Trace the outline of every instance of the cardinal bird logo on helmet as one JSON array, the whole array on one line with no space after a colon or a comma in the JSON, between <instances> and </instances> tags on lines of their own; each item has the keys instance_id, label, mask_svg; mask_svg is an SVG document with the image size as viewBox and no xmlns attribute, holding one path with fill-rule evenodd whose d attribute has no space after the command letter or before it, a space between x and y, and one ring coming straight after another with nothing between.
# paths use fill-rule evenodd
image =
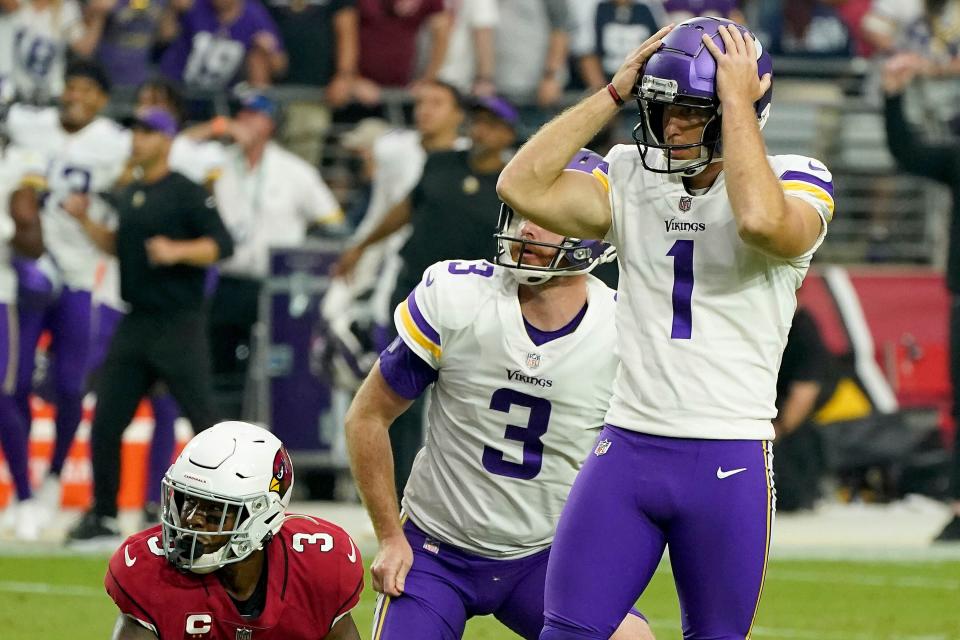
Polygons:
<instances>
[{"instance_id":1,"label":"cardinal bird logo on helmet","mask_svg":"<svg viewBox=\"0 0 960 640\"><path fill-rule=\"evenodd\" d=\"M276 452L273 463L273 474L270 483L269 490L278 494L281 498L286 495L293 481L293 467L288 452L282 445Z\"/></svg>"}]
</instances>

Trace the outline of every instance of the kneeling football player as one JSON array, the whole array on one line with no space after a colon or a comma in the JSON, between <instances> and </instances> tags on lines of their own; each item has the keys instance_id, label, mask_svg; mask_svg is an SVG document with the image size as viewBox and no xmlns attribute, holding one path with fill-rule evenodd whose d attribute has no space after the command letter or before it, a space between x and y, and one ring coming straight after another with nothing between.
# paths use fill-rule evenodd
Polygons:
<instances>
[{"instance_id":1,"label":"kneeling football player","mask_svg":"<svg viewBox=\"0 0 960 640\"><path fill-rule=\"evenodd\" d=\"M278 438L265 429L243 422L223 422L194 436L168 471L162 489L161 524L131 536L113 555L105 580L106 589L121 611L114 629L113 640L134 640L154 638L194 638L198 640L360 640L350 612L359 600L363 585L363 563L351 537L336 525L314 517L285 513L292 492L293 470L288 453Z\"/></svg>"}]
</instances>

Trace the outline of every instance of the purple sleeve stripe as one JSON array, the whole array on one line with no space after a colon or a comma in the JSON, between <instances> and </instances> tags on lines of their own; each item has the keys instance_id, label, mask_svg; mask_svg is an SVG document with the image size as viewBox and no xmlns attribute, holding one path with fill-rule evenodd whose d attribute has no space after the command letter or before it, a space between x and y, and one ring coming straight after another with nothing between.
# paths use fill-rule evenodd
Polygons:
<instances>
[{"instance_id":1,"label":"purple sleeve stripe","mask_svg":"<svg viewBox=\"0 0 960 640\"><path fill-rule=\"evenodd\" d=\"M412 400L418 397L433 383L438 380L438 371L433 368L413 351L402 339L399 338L380 354L380 372L386 382L397 394L406 399Z\"/></svg>"},{"instance_id":2,"label":"purple sleeve stripe","mask_svg":"<svg viewBox=\"0 0 960 640\"><path fill-rule=\"evenodd\" d=\"M429 323L420 311L416 301L416 292L419 287L413 290L407 297L407 305L410 315L418 329L421 331L424 336L437 345L441 345L440 335Z\"/></svg>"},{"instance_id":3,"label":"purple sleeve stripe","mask_svg":"<svg viewBox=\"0 0 960 640\"><path fill-rule=\"evenodd\" d=\"M780 176L780 181L796 180L808 183L819 187L828 193L832 198L834 195L833 184L808 173L797 171L787 171Z\"/></svg>"},{"instance_id":4,"label":"purple sleeve stripe","mask_svg":"<svg viewBox=\"0 0 960 640\"><path fill-rule=\"evenodd\" d=\"M607 161L603 161L598 164L596 168L600 170L603 173L607 175L609 174L609 164Z\"/></svg>"}]
</instances>

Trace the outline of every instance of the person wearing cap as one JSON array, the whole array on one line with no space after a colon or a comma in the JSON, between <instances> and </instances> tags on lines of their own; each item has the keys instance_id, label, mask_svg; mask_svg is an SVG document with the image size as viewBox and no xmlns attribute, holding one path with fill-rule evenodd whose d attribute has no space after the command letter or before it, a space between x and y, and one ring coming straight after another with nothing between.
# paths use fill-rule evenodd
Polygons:
<instances>
[{"instance_id":1,"label":"person wearing cap","mask_svg":"<svg viewBox=\"0 0 960 640\"><path fill-rule=\"evenodd\" d=\"M110 208L102 194L109 192L122 171L130 151L130 133L100 114L109 101L110 84L101 67L91 63L74 63L67 71L64 91L57 106L42 109L16 104L8 110L3 126L12 150L18 152L19 185L10 198L12 215L21 219L40 218L45 252L39 259L16 258L19 286L18 302L19 350L15 395L24 425L31 425L30 395L32 391L36 348L42 333L47 330L52 338L49 351L54 355L50 372L56 399L56 438L48 474L37 495L49 513L60 507L60 475L81 419L92 344L92 295L102 254L64 208L69 202L82 201L88 205L90 218L102 222L110 216Z\"/></svg>"},{"instance_id":2,"label":"person wearing cap","mask_svg":"<svg viewBox=\"0 0 960 640\"><path fill-rule=\"evenodd\" d=\"M414 91L413 129L394 129L378 136L370 120L364 120L341 140L344 146L365 147L366 166L372 172L369 198L365 205L362 219L353 234L352 248L341 256L334 270L335 276L321 306L321 313L331 334L336 337L329 344L358 345L346 358L340 359L341 351L334 351L333 370L335 383L353 394L368 371L365 365L392 340L392 310L390 303L400 266L399 252L408 237L409 225L370 246L362 243L396 207L406 199L420 180L427 155L434 152L469 148L469 140L459 134L465 116L462 94L453 85L440 81L425 82ZM405 433L404 421L422 422L422 402L418 401L413 408L398 419L399 425L391 433ZM356 340L357 327L369 328L368 340ZM365 343L373 346L372 352L364 352ZM409 431L419 433L419 425Z\"/></svg>"},{"instance_id":3,"label":"person wearing cap","mask_svg":"<svg viewBox=\"0 0 960 640\"><path fill-rule=\"evenodd\" d=\"M472 107L469 129L470 149L439 151L428 156L419 182L411 194L389 212L380 224L343 257L335 272L346 276L367 248L392 234L409 223L413 230L400 252L402 264L389 308L395 308L417 284L426 268L437 262L453 259L466 260L491 258L490 238L495 227L499 201L495 187L500 172L505 165L507 152L515 142L519 114L510 102L500 97L477 98ZM422 439L422 420L412 419L391 428L398 494L401 494Z\"/></svg>"},{"instance_id":4,"label":"person wearing cap","mask_svg":"<svg viewBox=\"0 0 960 640\"><path fill-rule=\"evenodd\" d=\"M273 141L279 111L276 102L266 94L253 93L243 97L235 119L219 118L192 130L195 136L232 137L235 143L227 149L222 171L214 187L224 220L236 243L235 254L220 265L220 278L211 303L210 320L214 381L223 418L240 418L250 352L251 331L258 317L258 298L262 284L269 275L269 250L275 247L296 246L303 243L310 227L337 227L343 223L343 215L340 206L315 168Z\"/></svg>"},{"instance_id":5,"label":"person wearing cap","mask_svg":"<svg viewBox=\"0 0 960 640\"><path fill-rule=\"evenodd\" d=\"M196 432L216 422L211 389L204 293L206 267L233 254L233 242L218 213L215 199L201 186L169 168L169 151L177 130L175 118L162 108L142 109L127 123L133 131L132 157L140 170L138 177L116 194L117 221L115 229L90 217L86 203L76 198L64 206L85 234L104 252L118 257L121 295L131 311L120 320L95 389L98 401L91 430L94 496L94 506L69 533L69 542L80 547L119 542L116 520L121 438L140 401L156 382L164 381Z\"/></svg>"}]
</instances>

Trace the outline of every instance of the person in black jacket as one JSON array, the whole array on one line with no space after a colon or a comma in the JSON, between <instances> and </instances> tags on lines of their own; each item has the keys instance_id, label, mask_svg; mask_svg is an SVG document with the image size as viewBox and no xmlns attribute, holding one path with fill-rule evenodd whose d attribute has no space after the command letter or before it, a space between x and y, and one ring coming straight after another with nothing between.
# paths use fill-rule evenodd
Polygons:
<instances>
[{"instance_id":1,"label":"person in black jacket","mask_svg":"<svg viewBox=\"0 0 960 640\"><path fill-rule=\"evenodd\" d=\"M129 122L133 132L132 158L142 174L115 197L118 220L116 230L92 220L87 214L87 196L71 195L62 204L103 252L116 255L119 264L121 295L130 308L115 332L96 390L97 404L91 432L94 496L94 505L69 534L70 543L120 543L116 520L122 433L133 417L140 400L158 380L164 382L197 432L216 422L213 408L204 297L206 267L231 255L234 244L222 221L213 198L206 189L168 167L168 154L177 129L173 115L160 108L147 108Z\"/></svg>"},{"instance_id":2,"label":"person in black jacket","mask_svg":"<svg viewBox=\"0 0 960 640\"><path fill-rule=\"evenodd\" d=\"M904 115L903 93L913 79L930 64L915 54L902 54L893 57L885 65L883 75L883 88L886 95L885 106L885 122L889 148L900 167L911 173L935 180L951 188L953 209L950 226L946 278L946 283L951 295L950 330L950 370L953 390L952 410L955 423L960 424L960 221L960 143L928 143L912 130ZM955 437L950 494L953 517L937 537L937 541L960 541L960 437Z\"/></svg>"},{"instance_id":3,"label":"person in black jacket","mask_svg":"<svg viewBox=\"0 0 960 640\"><path fill-rule=\"evenodd\" d=\"M813 415L829 401L837 386L839 375L836 361L824 342L814 317L803 307L797 308L782 358L777 381L777 417L773 422L776 433L773 454L777 493L777 509L784 511L812 508L820 495L820 479L825 469L817 425L813 421Z\"/></svg>"}]
</instances>

